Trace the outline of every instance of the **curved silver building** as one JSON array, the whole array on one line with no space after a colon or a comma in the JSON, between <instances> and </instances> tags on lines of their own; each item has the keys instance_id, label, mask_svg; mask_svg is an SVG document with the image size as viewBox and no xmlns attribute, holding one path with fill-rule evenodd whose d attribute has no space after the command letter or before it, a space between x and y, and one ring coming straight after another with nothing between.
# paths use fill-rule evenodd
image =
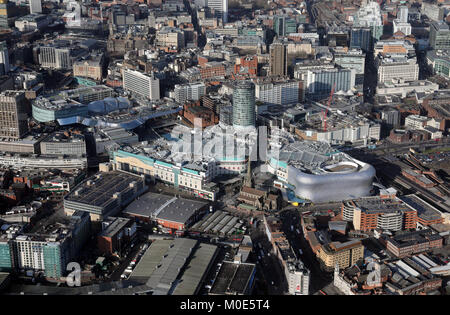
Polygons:
<instances>
[{"instance_id":1,"label":"curved silver building","mask_svg":"<svg viewBox=\"0 0 450 315\"><path fill-rule=\"evenodd\" d=\"M370 195L373 179L375 175L375 169L369 164L360 162L361 164L351 172L336 172L320 174L307 174L289 165L288 175L288 180L291 185L295 186L295 194L311 201L316 202L338 201L366 196Z\"/></svg>"},{"instance_id":2,"label":"curved silver building","mask_svg":"<svg viewBox=\"0 0 450 315\"><path fill-rule=\"evenodd\" d=\"M344 153L334 150L326 143L321 142L305 141L302 142L297 141L279 145L279 150L269 152L268 170L277 176L279 185L294 192L297 197L315 202L339 201L357 198L370 195L373 179L376 173L374 167L369 164L356 160Z\"/></svg>"}]
</instances>

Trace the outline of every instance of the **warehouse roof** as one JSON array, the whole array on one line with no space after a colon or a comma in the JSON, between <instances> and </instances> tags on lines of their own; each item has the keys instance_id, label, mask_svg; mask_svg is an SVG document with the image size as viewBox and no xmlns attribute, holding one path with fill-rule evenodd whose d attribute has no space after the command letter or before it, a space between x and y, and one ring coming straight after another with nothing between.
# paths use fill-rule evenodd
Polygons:
<instances>
[{"instance_id":1,"label":"warehouse roof","mask_svg":"<svg viewBox=\"0 0 450 315\"><path fill-rule=\"evenodd\" d=\"M154 193L150 193L145 194L138 199L134 201L125 209L124 213L131 215L135 215L145 217L170 221L175 222L184 223L193 215L198 211L207 205L207 202L192 200Z\"/></svg>"},{"instance_id":2,"label":"warehouse roof","mask_svg":"<svg viewBox=\"0 0 450 315\"><path fill-rule=\"evenodd\" d=\"M222 266L215 280L210 292L212 294L246 294L247 289L251 284L251 279L253 275L255 268L254 264L228 262L224 261Z\"/></svg>"},{"instance_id":3,"label":"warehouse roof","mask_svg":"<svg viewBox=\"0 0 450 315\"><path fill-rule=\"evenodd\" d=\"M409 195L399 197L401 200L411 207L417 210L417 215L421 218L425 220L437 220L441 218L441 213L435 208L429 204L424 201L416 195L411 194Z\"/></svg>"},{"instance_id":4,"label":"warehouse roof","mask_svg":"<svg viewBox=\"0 0 450 315\"><path fill-rule=\"evenodd\" d=\"M144 282L152 289L154 295L179 294L194 294L202 278L215 254L216 246L211 245L201 244L196 248L197 241L192 239L178 238L169 240L155 240L147 250L142 258L130 276L129 280Z\"/></svg>"},{"instance_id":5,"label":"warehouse roof","mask_svg":"<svg viewBox=\"0 0 450 315\"><path fill-rule=\"evenodd\" d=\"M195 295L198 291L202 276L206 273L211 262L216 255L217 251L217 246L208 244L201 244L197 250L194 254L192 259L186 269L174 291L172 295Z\"/></svg>"}]
</instances>

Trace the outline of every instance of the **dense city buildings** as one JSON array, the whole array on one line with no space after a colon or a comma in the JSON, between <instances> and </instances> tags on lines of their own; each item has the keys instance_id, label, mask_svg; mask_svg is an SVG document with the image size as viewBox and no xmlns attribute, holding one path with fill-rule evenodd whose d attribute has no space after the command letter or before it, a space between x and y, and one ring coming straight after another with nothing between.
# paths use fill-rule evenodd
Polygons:
<instances>
[{"instance_id":1,"label":"dense city buildings","mask_svg":"<svg viewBox=\"0 0 450 315\"><path fill-rule=\"evenodd\" d=\"M207 295L225 295L236 310L246 308L237 295L258 295L270 311L279 311L268 295L443 295L450 293L450 188L449 184L450 78L450 1L312 0L263 1L235 0L170 0L84 1L0 0L0 293L8 295L145 295L159 303L160 295L195 295L182 305L168 302L166 309L195 310L205 305L216 311L220 305L203 301Z\"/></svg>"}]
</instances>

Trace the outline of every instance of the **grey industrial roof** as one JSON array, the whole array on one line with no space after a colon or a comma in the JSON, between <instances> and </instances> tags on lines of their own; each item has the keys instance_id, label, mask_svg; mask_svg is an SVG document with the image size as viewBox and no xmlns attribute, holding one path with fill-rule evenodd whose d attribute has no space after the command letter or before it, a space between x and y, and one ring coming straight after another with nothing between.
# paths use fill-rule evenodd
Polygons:
<instances>
[{"instance_id":1,"label":"grey industrial roof","mask_svg":"<svg viewBox=\"0 0 450 315\"><path fill-rule=\"evenodd\" d=\"M213 213L208 215L200 221L194 224L190 229L201 232L210 232L230 235L236 231L236 230L241 228L243 224L239 222L238 218L229 214L226 212L218 210Z\"/></svg>"},{"instance_id":2,"label":"grey industrial roof","mask_svg":"<svg viewBox=\"0 0 450 315\"><path fill-rule=\"evenodd\" d=\"M123 192L127 190L133 182L143 182L143 180L140 176L129 173L116 171L112 172L102 172L84 181L73 190L70 194L65 197L66 200L85 204L97 207L103 207L113 200L113 195L119 192Z\"/></svg>"},{"instance_id":3,"label":"grey industrial roof","mask_svg":"<svg viewBox=\"0 0 450 315\"><path fill-rule=\"evenodd\" d=\"M422 218L428 220L435 220L441 218L441 215L438 210L429 205L423 201L423 200L416 196L411 194L412 195L408 195L399 197L400 199L413 208L417 210L417 215Z\"/></svg>"},{"instance_id":4,"label":"grey industrial roof","mask_svg":"<svg viewBox=\"0 0 450 315\"><path fill-rule=\"evenodd\" d=\"M238 294L244 294L249 284L250 279L253 273L255 268L255 264L239 263L228 262L224 262L217 276L211 289L210 293L215 294L223 294L227 293Z\"/></svg>"},{"instance_id":5,"label":"grey industrial roof","mask_svg":"<svg viewBox=\"0 0 450 315\"><path fill-rule=\"evenodd\" d=\"M107 227L102 231L100 235L102 236L111 237L115 235L125 226L130 222L130 219L122 218L117 217L117 218L109 218L113 219Z\"/></svg>"},{"instance_id":6,"label":"grey industrial roof","mask_svg":"<svg viewBox=\"0 0 450 315\"><path fill-rule=\"evenodd\" d=\"M123 213L134 215L176 222L184 223L193 215L207 204L206 202L187 199L149 192L131 203Z\"/></svg>"},{"instance_id":7,"label":"grey industrial roof","mask_svg":"<svg viewBox=\"0 0 450 315\"><path fill-rule=\"evenodd\" d=\"M142 257L130 276L129 279L138 281L140 280L147 281L150 277L154 270L158 265L162 258L165 254L170 246L175 240L158 240L153 242Z\"/></svg>"},{"instance_id":8,"label":"grey industrial roof","mask_svg":"<svg viewBox=\"0 0 450 315\"><path fill-rule=\"evenodd\" d=\"M129 280L136 281L144 283L152 289L154 295L159 295L174 294L186 294L190 295L194 294L197 289L204 274L207 270L211 261L215 255L217 247L212 245L200 244L198 248L194 249L197 243L196 240L181 238L170 240L155 240L147 250L130 276ZM180 275L185 266L185 272Z\"/></svg>"},{"instance_id":9,"label":"grey industrial roof","mask_svg":"<svg viewBox=\"0 0 450 315\"><path fill-rule=\"evenodd\" d=\"M173 290L173 295L193 295L197 293L200 283L204 274L206 273L211 262L214 258L217 252L217 246L208 244L200 244L200 245L186 269L174 291Z\"/></svg>"}]
</instances>

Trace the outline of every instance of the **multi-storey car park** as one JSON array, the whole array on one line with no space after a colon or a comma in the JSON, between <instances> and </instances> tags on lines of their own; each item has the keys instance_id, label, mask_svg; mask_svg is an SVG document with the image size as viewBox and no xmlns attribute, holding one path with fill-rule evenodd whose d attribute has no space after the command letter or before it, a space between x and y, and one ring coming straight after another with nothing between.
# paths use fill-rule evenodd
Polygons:
<instances>
[{"instance_id":1,"label":"multi-storey car park","mask_svg":"<svg viewBox=\"0 0 450 315\"><path fill-rule=\"evenodd\" d=\"M295 125L295 131L296 135L305 140L322 141L328 142L331 144L342 144L346 142L356 143L357 142L368 142L374 140L376 141L380 139L381 125L360 115L350 113L345 113L333 112L334 108L324 117L323 113L310 114L305 121L300 122Z\"/></svg>"},{"instance_id":2,"label":"multi-storey car park","mask_svg":"<svg viewBox=\"0 0 450 315\"><path fill-rule=\"evenodd\" d=\"M115 215L121 211L123 207L129 204L137 197L147 190L144 180L141 176L129 173L117 171L105 172L99 173L85 180L74 188L69 194L64 197L64 210L67 214L71 214L77 210L89 212L92 220L97 221L101 220L106 217Z\"/></svg>"}]
</instances>

